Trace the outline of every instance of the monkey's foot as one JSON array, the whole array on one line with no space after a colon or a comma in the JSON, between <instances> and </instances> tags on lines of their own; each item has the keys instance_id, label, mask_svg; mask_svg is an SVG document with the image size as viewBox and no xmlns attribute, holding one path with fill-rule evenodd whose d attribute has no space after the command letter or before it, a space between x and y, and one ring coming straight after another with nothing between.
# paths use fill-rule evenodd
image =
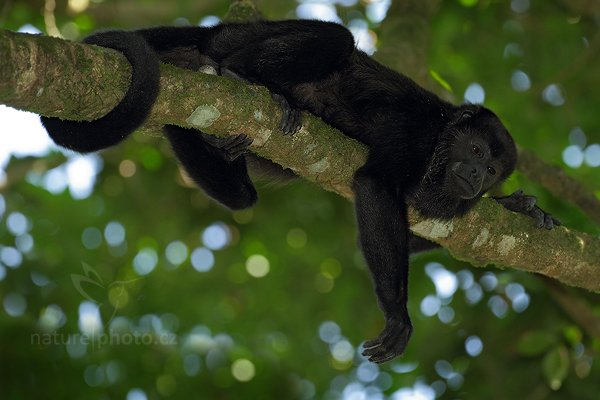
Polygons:
<instances>
[{"instance_id":1,"label":"monkey's foot","mask_svg":"<svg viewBox=\"0 0 600 400\"><path fill-rule=\"evenodd\" d=\"M386 362L402 354L406 347L412 332L412 324L408 318L402 319L394 319L387 320L384 329L376 339L366 341L363 346L364 350L362 353L369 361L376 363L381 363Z\"/></svg>"},{"instance_id":2,"label":"monkey's foot","mask_svg":"<svg viewBox=\"0 0 600 400\"><path fill-rule=\"evenodd\" d=\"M244 134L240 134L223 138L218 137L202 133L204 141L219 150L224 159L230 162L235 160L242 155L248 152L248 147L252 144L253 140Z\"/></svg>"},{"instance_id":3,"label":"monkey's foot","mask_svg":"<svg viewBox=\"0 0 600 400\"><path fill-rule=\"evenodd\" d=\"M548 213L544 211L536 205L537 199L535 196L525 195L521 189L508 196L502 197L493 197L496 201L509 210L515 212L523 214L534 219L538 227L541 228L551 229L555 226L560 226L561 222Z\"/></svg>"},{"instance_id":4,"label":"monkey's foot","mask_svg":"<svg viewBox=\"0 0 600 400\"><path fill-rule=\"evenodd\" d=\"M285 135L289 134L291 135L297 132L301 128L302 124L301 114L300 110L292 107L284 96L276 93L271 93L272 98L279 103L282 110L282 116L279 128L282 130Z\"/></svg>"}]
</instances>

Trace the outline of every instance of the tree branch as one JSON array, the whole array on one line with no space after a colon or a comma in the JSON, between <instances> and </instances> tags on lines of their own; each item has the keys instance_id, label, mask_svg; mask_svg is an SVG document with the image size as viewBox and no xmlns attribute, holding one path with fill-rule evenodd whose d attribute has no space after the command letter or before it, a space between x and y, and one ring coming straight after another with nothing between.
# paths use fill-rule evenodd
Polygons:
<instances>
[{"instance_id":1,"label":"tree branch","mask_svg":"<svg viewBox=\"0 0 600 400\"><path fill-rule=\"evenodd\" d=\"M254 139L252 151L294 171L301 176L348 199L352 198L350 185L353 172L365 162L367 151L365 146L345 136L316 117L305 113L301 130L292 137L281 135L278 129L281 112L264 87L244 85L226 78L196 73L166 65L161 65L161 91L152 112L142 129L156 131L162 124L171 124L192 128L200 128L205 132L221 136L244 132ZM99 117L115 106L127 89L130 69L124 57L115 51L46 37L20 34L0 30L0 54L5 55L0 62L0 103L45 115L77 120L89 120ZM600 292L600 239L564 228L549 231L537 229L529 218L509 212L492 200L484 199L464 218L444 222L423 218L411 209L410 218L413 231L448 248L454 256L480 266L491 263L508 266L549 276L568 284Z\"/></svg>"}]
</instances>

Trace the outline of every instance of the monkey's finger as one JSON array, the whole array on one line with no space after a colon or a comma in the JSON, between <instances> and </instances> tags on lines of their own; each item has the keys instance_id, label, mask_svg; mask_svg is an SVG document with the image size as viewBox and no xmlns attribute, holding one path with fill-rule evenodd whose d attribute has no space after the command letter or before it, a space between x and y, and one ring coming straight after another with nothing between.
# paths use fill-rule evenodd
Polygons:
<instances>
[{"instance_id":1,"label":"monkey's finger","mask_svg":"<svg viewBox=\"0 0 600 400\"><path fill-rule=\"evenodd\" d=\"M365 341L363 345L363 353L368 349L370 349L378 346L381 344L381 340L379 338L375 338L375 339Z\"/></svg>"},{"instance_id":2,"label":"monkey's finger","mask_svg":"<svg viewBox=\"0 0 600 400\"><path fill-rule=\"evenodd\" d=\"M222 147L226 160L232 162L240 156L248 152L247 147L251 144L253 140L249 138L244 134L240 134L228 137Z\"/></svg>"},{"instance_id":3,"label":"monkey's finger","mask_svg":"<svg viewBox=\"0 0 600 400\"><path fill-rule=\"evenodd\" d=\"M233 136L229 136L222 138L214 138L213 143L208 142L214 146L224 150L228 150L229 148L234 147L239 141L239 137L244 134L240 134Z\"/></svg>"},{"instance_id":4,"label":"monkey's finger","mask_svg":"<svg viewBox=\"0 0 600 400\"><path fill-rule=\"evenodd\" d=\"M374 355L378 354L377 350L382 347L381 345L379 346L374 347L364 350L361 354L361 355L370 360Z\"/></svg>"},{"instance_id":5,"label":"monkey's finger","mask_svg":"<svg viewBox=\"0 0 600 400\"><path fill-rule=\"evenodd\" d=\"M525 195L524 197L523 195L523 201L524 207L526 211L531 211L535 206L537 202L537 198L534 196L529 195Z\"/></svg>"},{"instance_id":6,"label":"monkey's finger","mask_svg":"<svg viewBox=\"0 0 600 400\"><path fill-rule=\"evenodd\" d=\"M385 331L383 331L375 338L370 340L366 340L363 344L363 349L367 350L368 349L379 346L383 341L385 335Z\"/></svg>"},{"instance_id":7,"label":"monkey's finger","mask_svg":"<svg viewBox=\"0 0 600 400\"><path fill-rule=\"evenodd\" d=\"M544 227L549 230L551 230L552 229L554 225L552 217L550 214L544 214Z\"/></svg>"},{"instance_id":8,"label":"monkey's finger","mask_svg":"<svg viewBox=\"0 0 600 400\"><path fill-rule=\"evenodd\" d=\"M252 140L252 139L247 136L246 134L242 133L239 134L233 137L233 139L229 142L229 146L232 147L242 146L249 141L251 144Z\"/></svg>"},{"instance_id":9,"label":"monkey's finger","mask_svg":"<svg viewBox=\"0 0 600 400\"><path fill-rule=\"evenodd\" d=\"M536 224L538 228L542 228L544 225L544 214L542 210L536 207L537 208L532 209L529 215L534 219Z\"/></svg>"},{"instance_id":10,"label":"monkey's finger","mask_svg":"<svg viewBox=\"0 0 600 400\"><path fill-rule=\"evenodd\" d=\"M227 153L226 159L230 162L234 161L235 160L241 156L249 152L248 151L247 149L238 149L234 151L232 151Z\"/></svg>"},{"instance_id":11,"label":"monkey's finger","mask_svg":"<svg viewBox=\"0 0 600 400\"><path fill-rule=\"evenodd\" d=\"M556 226L560 226L562 225L561 221L556 218L552 216L553 224Z\"/></svg>"},{"instance_id":12,"label":"monkey's finger","mask_svg":"<svg viewBox=\"0 0 600 400\"><path fill-rule=\"evenodd\" d=\"M243 133L240 133L232 137L232 139L230 142L231 145L238 144L244 141L247 137L247 135Z\"/></svg>"},{"instance_id":13,"label":"monkey's finger","mask_svg":"<svg viewBox=\"0 0 600 400\"><path fill-rule=\"evenodd\" d=\"M279 128L282 132L286 133L285 126L286 128L286 122L289 117L289 111L284 109L282 115L281 122L280 120Z\"/></svg>"},{"instance_id":14,"label":"monkey's finger","mask_svg":"<svg viewBox=\"0 0 600 400\"><path fill-rule=\"evenodd\" d=\"M302 125L302 115L299 109L294 109L293 113L293 117L291 121L290 122L290 134L293 134L300 130L300 129Z\"/></svg>"},{"instance_id":15,"label":"monkey's finger","mask_svg":"<svg viewBox=\"0 0 600 400\"><path fill-rule=\"evenodd\" d=\"M379 354L375 356L369 357L369 361L379 364L392 360L394 358L399 355L394 352L387 350L386 351Z\"/></svg>"},{"instance_id":16,"label":"monkey's finger","mask_svg":"<svg viewBox=\"0 0 600 400\"><path fill-rule=\"evenodd\" d=\"M283 129L284 134L293 134L299 130L300 126L301 112L297 109L291 108L289 115L285 122Z\"/></svg>"},{"instance_id":17,"label":"monkey's finger","mask_svg":"<svg viewBox=\"0 0 600 400\"><path fill-rule=\"evenodd\" d=\"M385 347L382 345L378 345L380 346L370 348L362 352L362 355L368 359L371 360L371 359L380 357L382 353L386 351Z\"/></svg>"},{"instance_id":18,"label":"monkey's finger","mask_svg":"<svg viewBox=\"0 0 600 400\"><path fill-rule=\"evenodd\" d=\"M374 349L369 353L368 360L375 363L383 363L393 358L397 355L392 351L384 343L382 345Z\"/></svg>"},{"instance_id":19,"label":"monkey's finger","mask_svg":"<svg viewBox=\"0 0 600 400\"><path fill-rule=\"evenodd\" d=\"M282 121L283 124L282 129L283 133L286 135L293 133L291 132L293 125L293 121L292 123L293 117L294 110L290 111L289 116L285 121Z\"/></svg>"},{"instance_id":20,"label":"monkey's finger","mask_svg":"<svg viewBox=\"0 0 600 400\"><path fill-rule=\"evenodd\" d=\"M292 116L293 110L286 98L282 95L273 93L271 95L273 99L277 101L280 105L281 111L282 109L282 114L279 126L280 130L287 134L286 128L289 122L289 120Z\"/></svg>"},{"instance_id":21,"label":"monkey's finger","mask_svg":"<svg viewBox=\"0 0 600 400\"><path fill-rule=\"evenodd\" d=\"M387 326L378 339L381 339L379 346L368 348L362 354L373 362L380 363L385 362L403 353L407 345L412 332L412 326L408 323L394 323Z\"/></svg>"},{"instance_id":22,"label":"monkey's finger","mask_svg":"<svg viewBox=\"0 0 600 400\"><path fill-rule=\"evenodd\" d=\"M244 139L240 142L240 146L247 147L248 147L253 143L254 139L251 138L244 135Z\"/></svg>"},{"instance_id":23,"label":"monkey's finger","mask_svg":"<svg viewBox=\"0 0 600 400\"><path fill-rule=\"evenodd\" d=\"M549 230L553 228L561 225L561 222L550 214L546 213L544 213L544 224L545 228Z\"/></svg>"},{"instance_id":24,"label":"monkey's finger","mask_svg":"<svg viewBox=\"0 0 600 400\"><path fill-rule=\"evenodd\" d=\"M222 149L226 151L230 151L234 150L238 147L239 143L238 137L235 137L235 138L226 142L222 147Z\"/></svg>"},{"instance_id":25,"label":"monkey's finger","mask_svg":"<svg viewBox=\"0 0 600 400\"><path fill-rule=\"evenodd\" d=\"M380 334L378 338L371 340L367 342L363 345L364 350L361 354L366 357L368 358L377 353L379 348L381 348L381 347L385 341L384 339L384 335L385 331Z\"/></svg>"},{"instance_id":26,"label":"monkey's finger","mask_svg":"<svg viewBox=\"0 0 600 400\"><path fill-rule=\"evenodd\" d=\"M384 363L402 354L406 347L410 335L405 328L400 328L401 331L389 336L387 340L380 346L374 349L370 354L369 361L377 363Z\"/></svg>"}]
</instances>

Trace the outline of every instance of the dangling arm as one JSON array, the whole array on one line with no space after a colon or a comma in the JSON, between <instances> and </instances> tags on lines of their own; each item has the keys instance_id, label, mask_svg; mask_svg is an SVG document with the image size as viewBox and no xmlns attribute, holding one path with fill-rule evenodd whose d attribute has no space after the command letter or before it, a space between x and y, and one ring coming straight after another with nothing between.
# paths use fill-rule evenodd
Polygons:
<instances>
[{"instance_id":1,"label":"dangling arm","mask_svg":"<svg viewBox=\"0 0 600 400\"><path fill-rule=\"evenodd\" d=\"M378 337L364 343L364 354L370 361L379 363L387 361L401 354L407 345L412 329L406 305L408 296L408 232L407 209L402 195L393 192L380 177L369 173L368 166L357 170L353 184L355 203L361 247L373 279L377 298L385 318L385 328Z\"/></svg>"}]
</instances>

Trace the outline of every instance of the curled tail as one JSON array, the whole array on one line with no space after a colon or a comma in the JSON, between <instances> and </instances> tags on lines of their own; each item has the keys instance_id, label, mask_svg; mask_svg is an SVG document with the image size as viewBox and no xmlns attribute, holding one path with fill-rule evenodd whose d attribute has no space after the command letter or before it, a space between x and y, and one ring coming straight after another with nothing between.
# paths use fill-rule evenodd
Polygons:
<instances>
[{"instance_id":1,"label":"curled tail","mask_svg":"<svg viewBox=\"0 0 600 400\"><path fill-rule=\"evenodd\" d=\"M143 123L147 117L158 95L160 74L158 57L142 36L132 32L120 31L106 31L96 33L84 39L83 43L96 45L115 49L123 53L131 65L132 73L130 85L124 97L116 107L103 117L92 121L71 121L48 117L41 117L42 122L53 141L60 146L82 153L97 151L118 144Z\"/></svg>"}]
</instances>

